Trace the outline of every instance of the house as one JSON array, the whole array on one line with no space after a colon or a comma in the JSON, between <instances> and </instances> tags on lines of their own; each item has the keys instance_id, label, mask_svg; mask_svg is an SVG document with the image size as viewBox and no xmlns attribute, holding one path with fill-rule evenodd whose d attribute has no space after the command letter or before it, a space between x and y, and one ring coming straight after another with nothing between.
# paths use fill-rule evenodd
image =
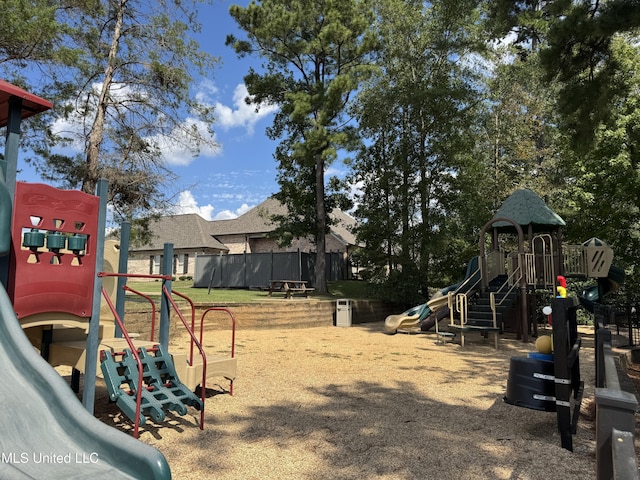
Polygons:
<instances>
[{"instance_id":1,"label":"house","mask_svg":"<svg viewBox=\"0 0 640 480\"><path fill-rule=\"evenodd\" d=\"M208 221L196 214L185 214L162 217L150 226L155 237L145 246L132 246L129 250L129 273L160 274L164 244L172 242L174 250L173 275L178 276L193 276L195 269L195 258L200 255L218 255L277 252L311 252L316 250L311 238L294 239L291 245L285 248L279 247L274 239L268 238L268 234L274 230L275 226L269 219L270 215L286 213L286 207L272 197L235 219ZM356 244L356 240L352 230L355 225L355 219L337 208L331 215L338 220L338 224L332 226L326 238L326 252L342 252L346 260Z\"/></svg>"}]
</instances>

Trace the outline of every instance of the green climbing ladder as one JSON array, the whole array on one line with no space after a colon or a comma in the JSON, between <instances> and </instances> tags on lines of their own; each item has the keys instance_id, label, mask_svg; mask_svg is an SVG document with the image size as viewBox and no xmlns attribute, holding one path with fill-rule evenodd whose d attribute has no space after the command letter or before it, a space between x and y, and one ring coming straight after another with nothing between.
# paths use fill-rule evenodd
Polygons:
<instances>
[{"instance_id":1,"label":"green climbing ladder","mask_svg":"<svg viewBox=\"0 0 640 480\"><path fill-rule=\"evenodd\" d=\"M156 345L148 350L143 347L138 348L136 352L142 366L142 383L138 382L140 378L138 362L135 356L129 348L121 352L113 352L102 350L100 356L101 368L111 401L115 401L117 405L129 419L140 425L145 425L147 415L158 423L164 421L167 411L173 411L181 416L187 414L187 406L191 406L201 411L205 408L203 402L178 379L171 357L160 345ZM139 416L136 422L137 402L137 391L139 383L141 387Z\"/></svg>"}]
</instances>

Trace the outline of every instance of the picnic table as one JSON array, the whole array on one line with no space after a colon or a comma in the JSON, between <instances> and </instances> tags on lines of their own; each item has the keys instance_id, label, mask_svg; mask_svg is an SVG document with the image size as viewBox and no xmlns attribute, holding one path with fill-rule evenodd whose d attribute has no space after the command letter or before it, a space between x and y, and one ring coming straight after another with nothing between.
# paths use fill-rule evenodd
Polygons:
<instances>
[{"instance_id":1,"label":"picnic table","mask_svg":"<svg viewBox=\"0 0 640 480\"><path fill-rule=\"evenodd\" d=\"M272 296L272 293L276 292L285 293L285 298L290 298L297 293L304 294L307 298L310 291L311 292L315 289L307 287L307 282L299 280L271 280L268 291L269 296Z\"/></svg>"}]
</instances>

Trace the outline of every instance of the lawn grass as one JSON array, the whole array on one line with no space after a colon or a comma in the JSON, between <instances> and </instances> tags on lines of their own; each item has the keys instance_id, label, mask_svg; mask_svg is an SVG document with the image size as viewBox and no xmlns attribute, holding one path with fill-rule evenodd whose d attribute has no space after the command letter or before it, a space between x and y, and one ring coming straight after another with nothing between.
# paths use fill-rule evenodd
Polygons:
<instances>
[{"instance_id":1,"label":"lawn grass","mask_svg":"<svg viewBox=\"0 0 640 480\"><path fill-rule=\"evenodd\" d=\"M196 303L258 303L268 299L268 291L243 289L222 289L212 288L209 292L208 288L193 288L193 281L185 281L177 280L172 282L172 289L187 296ZM338 298L367 299L367 282L357 281L333 281L328 283L329 294L322 295L312 292L310 298L333 300ZM133 289L153 297L159 297L161 289L161 282L151 281L153 282L128 281L127 285Z\"/></svg>"}]
</instances>

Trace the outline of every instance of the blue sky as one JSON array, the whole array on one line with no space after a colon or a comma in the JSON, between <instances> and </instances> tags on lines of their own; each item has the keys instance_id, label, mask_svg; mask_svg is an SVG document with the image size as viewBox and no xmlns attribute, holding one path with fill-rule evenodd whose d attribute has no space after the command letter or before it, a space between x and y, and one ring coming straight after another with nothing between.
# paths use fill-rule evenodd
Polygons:
<instances>
[{"instance_id":1,"label":"blue sky","mask_svg":"<svg viewBox=\"0 0 640 480\"><path fill-rule=\"evenodd\" d=\"M258 71L263 60L255 56L239 59L231 47L225 46L226 35L232 34L239 38L247 38L227 11L232 4L247 6L250 0L213 0L213 5L205 5L201 7L199 20L202 25L202 34L197 38L203 50L221 59L211 79L199 86L208 92L208 98L214 100L217 123L214 127L217 140L222 149L214 155L202 156L193 160L188 166L176 166L174 170L180 176L183 186L179 210L184 213L198 213L206 219L223 219L234 218L260 203L280 189L276 181L277 167L273 154L278 143L267 138L264 130L272 124L274 107L263 108L257 114L254 107L246 105L244 99L248 93L242 80L251 67ZM345 165L337 161L324 172L327 179L331 176L345 177Z\"/></svg>"},{"instance_id":2,"label":"blue sky","mask_svg":"<svg viewBox=\"0 0 640 480\"><path fill-rule=\"evenodd\" d=\"M227 34L234 34L239 37L243 36L228 12L229 6L233 4L247 5L247 1L214 0L213 5L201 5L199 21L202 25L202 34L197 37L203 50L221 59L211 78L195 87L205 91L209 100L214 102L217 122L214 126L217 141L220 146L219 151L195 158L187 165L177 165L172 168L179 176L181 185L175 190L181 191L178 211L186 213L198 213L206 219L234 218L260 203L279 189L276 180L276 164L273 153L277 144L266 137L265 130L273 121L272 109L266 108L256 114L253 107L246 106L244 99L247 93L242 80L251 66L257 67L261 60L254 58L239 59L232 49L224 45Z\"/></svg>"},{"instance_id":3,"label":"blue sky","mask_svg":"<svg viewBox=\"0 0 640 480\"><path fill-rule=\"evenodd\" d=\"M264 108L258 113L243 101L247 94L243 79L251 66L258 67L261 59L253 58L239 59L233 50L225 45L226 36L231 33L245 38L228 12L230 4L248 5L249 0L214 0L212 4L201 4L199 20L202 25L202 33L196 37L204 51L221 59L210 78L198 79L193 86L193 94L204 98L206 102L214 105L217 121L214 127L218 149L202 151L200 156L195 158L183 151L177 151L167 148L164 157L166 164L178 177L177 182L169 186L167 193L175 198L176 208L174 213L197 213L208 220L235 218L263 201L278 190L276 179L276 163L272 156L278 143L266 138L265 129L272 123L274 107ZM19 160L18 180L32 182L43 182L26 162ZM77 129L72 122L58 122L53 126L60 131L72 131Z\"/></svg>"},{"instance_id":4,"label":"blue sky","mask_svg":"<svg viewBox=\"0 0 640 480\"><path fill-rule=\"evenodd\" d=\"M170 186L167 193L174 199L176 206L174 213L197 213L209 220L234 218L259 204L278 190L276 162L272 157L278 142L266 138L265 129L272 124L275 107L267 106L256 112L254 106L248 106L243 99L248 95L242 79L252 67L258 71L263 59L254 56L239 59L232 48L225 46L226 35L233 34L240 39L247 37L238 27L227 11L232 4L247 6L250 0L213 0L213 4L201 4L199 8L199 20L203 31L195 37L202 49L220 60L209 78L198 79L193 86L193 95L213 106L217 122L213 126L219 148L204 150L196 157L167 145L163 150L165 163L178 177L177 182ZM34 182L41 181L25 162L20 162L18 180ZM326 173L326 179L331 175L344 176L344 165L336 162ZM57 122L54 128L62 132L77 130L71 122Z\"/></svg>"}]
</instances>

